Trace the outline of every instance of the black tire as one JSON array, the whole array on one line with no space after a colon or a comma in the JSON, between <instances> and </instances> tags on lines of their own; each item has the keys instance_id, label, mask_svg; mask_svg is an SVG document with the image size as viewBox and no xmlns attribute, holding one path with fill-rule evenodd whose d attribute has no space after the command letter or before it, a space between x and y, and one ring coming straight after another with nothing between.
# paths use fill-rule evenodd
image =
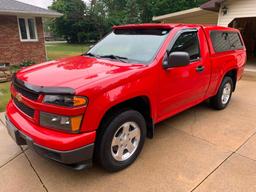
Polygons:
<instances>
[{"instance_id":1,"label":"black tire","mask_svg":"<svg viewBox=\"0 0 256 192\"><path fill-rule=\"evenodd\" d=\"M119 113L115 115L107 122L103 122L102 125L103 124L98 133L99 134L96 143L95 156L98 163L105 169L112 172L119 171L127 167L133 163L136 159L140 153L143 147L146 135L146 123L144 117L138 111L132 110L127 110ZM140 138L136 148L129 158L123 161L119 160L121 161L116 160L112 154L113 147L110 145L112 145L112 141L115 135L117 130L119 130L122 125L126 123L127 122L135 122L140 131Z\"/></svg>"},{"instance_id":2,"label":"black tire","mask_svg":"<svg viewBox=\"0 0 256 192\"><path fill-rule=\"evenodd\" d=\"M234 83L231 77L225 76L219 88L218 92L215 96L210 99L211 106L215 109L220 110L225 109L228 105L231 99L234 88ZM222 99L222 95L224 94L223 92L225 87L228 83L229 85L230 83L231 89L228 100L224 102Z\"/></svg>"}]
</instances>

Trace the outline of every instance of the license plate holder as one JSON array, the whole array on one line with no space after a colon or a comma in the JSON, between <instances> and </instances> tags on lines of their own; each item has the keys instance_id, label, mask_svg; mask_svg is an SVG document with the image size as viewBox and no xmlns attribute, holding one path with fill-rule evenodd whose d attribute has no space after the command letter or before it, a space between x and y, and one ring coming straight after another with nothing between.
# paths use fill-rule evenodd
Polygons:
<instances>
[{"instance_id":1,"label":"license plate holder","mask_svg":"<svg viewBox=\"0 0 256 192\"><path fill-rule=\"evenodd\" d=\"M16 142L17 145L27 145L26 139L23 139L25 138L21 136L21 134L17 128L12 124L8 118L6 120L6 124L7 130L12 139Z\"/></svg>"},{"instance_id":2,"label":"license plate holder","mask_svg":"<svg viewBox=\"0 0 256 192\"><path fill-rule=\"evenodd\" d=\"M16 143L16 134L17 130L7 119L6 123L7 127L7 130L9 134Z\"/></svg>"}]
</instances>

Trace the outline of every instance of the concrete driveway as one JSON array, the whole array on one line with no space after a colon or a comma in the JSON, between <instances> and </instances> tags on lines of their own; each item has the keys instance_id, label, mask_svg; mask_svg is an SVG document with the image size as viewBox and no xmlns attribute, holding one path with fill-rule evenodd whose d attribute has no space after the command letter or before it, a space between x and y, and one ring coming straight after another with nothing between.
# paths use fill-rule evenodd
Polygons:
<instances>
[{"instance_id":1,"label":"concrete driveway","mask_svg":"<svg viewBox=\"0 0 256 192\"><path fill-rule=\"evenodd\" d=\"M244 80L239 82L237 90L229 107L223 111L215 111L208 107L205 103L195 107L163 122L157 126L155 137L153 140L147 140L144 149L136 162L132 166L125 170L114 174L108 173L96 166L88 170L78 172L63 167L51 161L44 159L29 149L17 147L8 135L2 120L0 127L0 191L34 191L84 191L89 192L93 191L102 192L129 191L133 192L140 191L169 191L186 192L190 191L203 192L203 191L210 192L217 191L221 192L256 191L256 81L248 81Z\"/></svg>"}]
</instances>

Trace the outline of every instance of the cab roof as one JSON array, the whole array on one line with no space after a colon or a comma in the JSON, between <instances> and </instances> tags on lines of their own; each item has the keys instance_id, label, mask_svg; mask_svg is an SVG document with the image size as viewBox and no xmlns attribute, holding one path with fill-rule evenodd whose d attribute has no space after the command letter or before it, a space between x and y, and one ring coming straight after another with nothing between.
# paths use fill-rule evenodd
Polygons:
<instances>
[{"instance_id":1,"label":"cab roof","mask_svg":"<svg viewBox=\"0 0 256 192\"><path fill-rule=\"evenodd\" d=\"M113 26L113 29L171 29L177 26L179 24L163 24L151 23L148 23L144 24L129 24L125 25Z\"/></svg>"},{"instance_id":2,"label":"cab roof","mask_svg":"<svg viewBox=\"0 0 256 192\"><path fill-rule=\"evenodd\" d=\"M171 29L177 27L201 27L205 29L212 30L225 30L234 31L238 31L237 29L225 27L213 25L209 25L195 24L183 24L163 23L147 23L145 24L129 24L125 25L113 26L113 30L118 29Z\"/></svg>"}]
</instances>

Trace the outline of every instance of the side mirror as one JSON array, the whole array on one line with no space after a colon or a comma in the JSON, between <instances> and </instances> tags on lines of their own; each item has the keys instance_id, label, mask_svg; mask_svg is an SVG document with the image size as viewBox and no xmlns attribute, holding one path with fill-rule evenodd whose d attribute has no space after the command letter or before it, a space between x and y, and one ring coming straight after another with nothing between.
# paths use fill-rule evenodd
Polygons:
<instances>
[{"instance_id":1,"label":"side mirror","mask_svg":"<svg viewBox=\"0 0 256 192\"><path fill-rule=\"evenodd\" d=\"M190 57L188 53L186 52L173 52L168 55L168 54L167 52L167 57L164 61L163 66L165 69L175 67L180 67L184 66L189 65L190 61Z\"/></svg>"}]
</instances>

